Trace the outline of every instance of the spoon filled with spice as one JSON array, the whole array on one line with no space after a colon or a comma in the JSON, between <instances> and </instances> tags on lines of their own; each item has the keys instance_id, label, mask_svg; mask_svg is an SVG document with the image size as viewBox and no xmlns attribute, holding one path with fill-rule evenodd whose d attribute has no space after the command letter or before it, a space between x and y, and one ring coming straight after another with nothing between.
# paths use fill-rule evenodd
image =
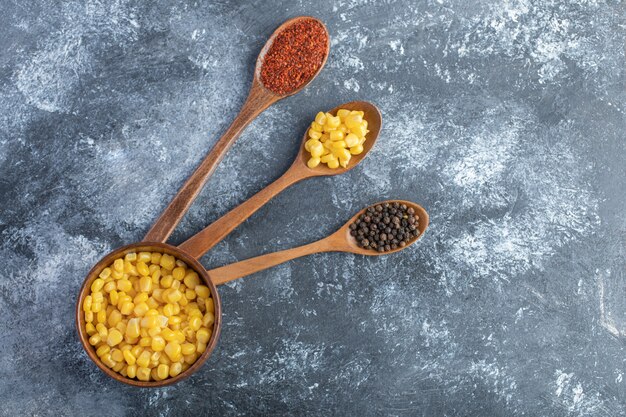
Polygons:
<instances>
[{"instance_id":1,"label":"spoon filled with spice","mask_svg":"<svg viewBox=\"0 0 626 417\"><path fill-rule=\"evenodd\" d=\"M262 49L257 59L252 83L248 96L236 118L195 171L188 179L145 236L144 241L165 242L191 205L206 182L245 127L270 105L284 98L297 93L306 87L319 73L325 64L329 53L330 41L328 31L322 22L312 17L300 16L286 21L275 30Z\"/></svg>"},{"instance_id":2,"label":"spoon filled with spice","mask_svg":"<svg viewBox=\"0 0 626 417\"><path fill-rule=\"evenodd\" d=\"M422 237L429 223L428 213L419 205L408 201L391 200L375 204L359 212L338 230L327 237L306 245L290 249L263 255L207 271L212 284L219 285L283 263L290 260L304 256L324 252L345 252L363 255L381 255L394 253L407 248Z\"/></svg>"},{"instance_id":3,"label":"spoon filled with spice","mask_svg":"<svg viewBox=\"0 0 626 417\"><path fill-rule=\"evenodd\" d=\"M356 101L342 104L326 113L319 112L304 136L300 150L290 168L279 178L249 199L223 216L182 244L179 248L197 258L217 244L231 232L275 196L293 184L311 177L339 175L345 173L360 163L374 146L382 126L382 117L380 111L374 104L364 101Z\"/></svg>"}]
</instances>

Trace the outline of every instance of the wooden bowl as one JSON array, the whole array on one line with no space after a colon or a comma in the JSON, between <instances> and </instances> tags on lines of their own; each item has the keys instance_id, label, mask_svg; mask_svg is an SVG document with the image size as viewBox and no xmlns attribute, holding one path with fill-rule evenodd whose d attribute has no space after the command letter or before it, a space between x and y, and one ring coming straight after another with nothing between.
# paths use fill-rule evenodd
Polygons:
<instances>
[{"instance_id":1,"label":"wooden bowl","mask_svg":"<svg viewBox=\"0 0 626 417\"><path fill-rule=\"evenodd\" d=\"M152 242L142 242L118 248L101 259L89 272L80 290L76 305L76 326L80 340L87 354L104 373L117 381L134 386L155 388L170 385L189 377L199 369L206 361L216 346L220 333L222 321L221 316L221 302L217 289L210 279L204 267L194 258L178 248L164 243ZM214 302L214 313L215 319L213 326L211 337L204 352L188 369L173 377L169 377L160 381L142 381L126 377L106 366L96 354L96 349L89 344L89 336L86 331L86 325L84 313L82 306L85 298L90 292L91 285L105 267L109 266L116 259L124 256L128 253L141 251L158 252L171 255L184 262L197 273L202 281L209 289Z\"/></svg>"}]
</instances>

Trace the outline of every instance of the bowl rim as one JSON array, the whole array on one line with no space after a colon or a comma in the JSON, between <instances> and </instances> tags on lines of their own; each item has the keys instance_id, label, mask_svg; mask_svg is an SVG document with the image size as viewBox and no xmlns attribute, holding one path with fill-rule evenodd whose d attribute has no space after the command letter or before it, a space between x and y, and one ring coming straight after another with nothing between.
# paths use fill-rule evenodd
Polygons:
<instances>
[{"instance_id":1,"label":"bowl rim","mask_svg":"<svg viewBox=\"0 0 626 417\"><path fill-rule=\"evenodd\" d=\"M91 360L108 376L118 381L129 385L147 388L158 388L176 383L187 378L197 371L206 361L216 346L220 335L222 320L221 302L217 288L211 281L207 271L198 260L177 247L161 242L139 242L120 247L108 253L93 266L86 276L80 288L76 302L75 321L77 331L81 345ZM159 252L172 255L181 260L194 270L209 288L214 301L214 312L215 320L213 324L213 330L205 351L189 368L175 377L167 378L161 381L141 381L126 377L104 365L96 354L95 348L89 344L82 305L92 282L96 279L101 271L112 263L114 259L132 252L139 252L141 251Z\"/></svg>"}]
</instances>

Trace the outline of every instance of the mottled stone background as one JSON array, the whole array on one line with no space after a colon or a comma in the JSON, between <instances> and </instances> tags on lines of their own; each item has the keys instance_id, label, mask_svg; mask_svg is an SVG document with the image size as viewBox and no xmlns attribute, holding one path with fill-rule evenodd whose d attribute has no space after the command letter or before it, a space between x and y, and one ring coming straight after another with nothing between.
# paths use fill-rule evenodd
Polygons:
<instances>
[{"instance_id":1,"label":"mottled stone background","mask_svg":"<svg viewBox=\"0 0 626 417\"><path fill-rule=\"evenodd\" d=\"M468 0L333 1L179 2L1 0L0 12L0 415L290 415L435 416L495 415L605 416L626 415L626 187L625 3L620 1ZM286 19L303 13L325 20L332 38L331 55L323 72L306 91L276 104L251 124L233 147L170 241L178 244L280 176L296 154L302 134L316 112L353 99L371 100L381 108L385 124L375 150L361 165L344 176L304 181L278 196L201 260L207 268L314 241L333 231L357 210L380 199L399 198L420 202L431 214L431 225L423 241L403 253L378 259L330 253L297 260L220 288L224 311L223 335L213 356L195 376L177 385L157 390L140 390L111 381L87 358L75 334L73 311L77 291L89 267L110 249L139 240L232 119L245 98L257 53L272 30Z\"/></svg>"}]
</instances>

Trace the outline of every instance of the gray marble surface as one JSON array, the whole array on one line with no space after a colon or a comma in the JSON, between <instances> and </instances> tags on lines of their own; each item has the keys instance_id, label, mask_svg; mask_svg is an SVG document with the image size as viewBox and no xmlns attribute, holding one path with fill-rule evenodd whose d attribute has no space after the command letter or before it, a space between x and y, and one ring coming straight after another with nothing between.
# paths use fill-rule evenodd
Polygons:
<instances>
[{"instance_id":1,"label":"gray marble surface","mask_svg":"<svg viewBox=\"0 0 626 417\"><path fill-rule=\"evenodd\" d=\"M500 415L605 416L626 415L626 273L626 177L625 4L619 1L465 0L292 2L276 0L252 2L1 1L0 6L0 320L0 415L20 415L230 415L495 416ZM139 240L233 117L245 98L256 56L268 35L286 18L305 13L326 21L333 41L327 67L307 90L266 110L241 136L169 241L178 244L280 176L296 154L302 134L316 112L353 99L371 100L383 110L384 127L374 152L359 167L344 176L312 180L293 186L268 204L201 259L207 268L314 241L333 231L360 208L392 197L417 201L431 213L431 226L422 242L399 254L378 259L331 253L299 259L220 288L224 310L222 336L215 353L195 376L179 384L158 390L141 390L114 382L97 369L80 347L72 320L76 294L90 266L111 249Z\"/></svg>"}]
</instances>

